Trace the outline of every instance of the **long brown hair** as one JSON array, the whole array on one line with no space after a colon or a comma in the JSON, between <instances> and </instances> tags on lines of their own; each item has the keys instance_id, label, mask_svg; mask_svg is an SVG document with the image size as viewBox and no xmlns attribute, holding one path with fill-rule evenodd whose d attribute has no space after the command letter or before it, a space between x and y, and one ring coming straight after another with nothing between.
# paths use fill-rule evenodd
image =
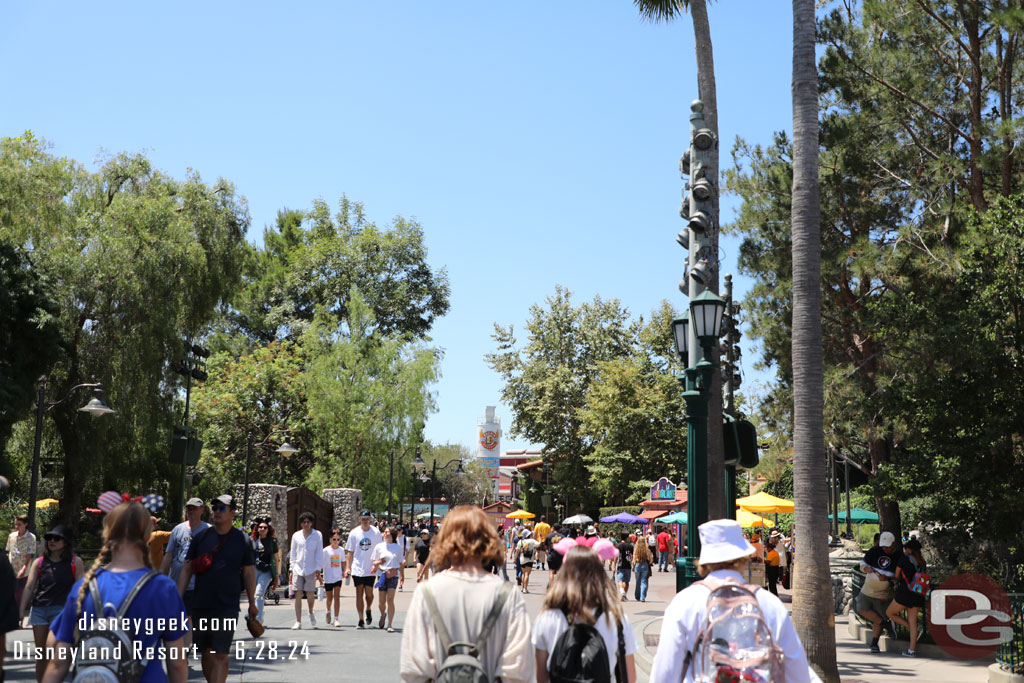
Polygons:
<instances>
[{"instance_id":1,"label":"long brown hair","mask_svg":"<svg viewBox=\"0 0 1024 683\"><path fill-rule=\"evenodd\" d=\"M98 556L83 578L77 601L77 610L81 614L82 605L92 578L101 567L110 563L113 553L125 545L135 545L140 549L145 566L151 568L148 543L152 525L150 513L139 502L132 501L119 504L104 517L103 545ZM103 606L94 606L97 611Z\"/></svg>"},{"instance_id":2,"label":"long brown hair","mask_svg":"<svg viewBox=\"0 0 1024 683\"><path fill-rule=\"evenodd\" d=\"M578 623L593 626L596 620L595 613L599 612L613 617L616 622L622 622L622 613L619 597L616 588L605 571L602 562L596 553L586 546L578 545L571 548L566 555L561 567L549 588L542 608L563 611L570 623Z\"/></svg>"},{"instance_id":3,"label":"long brown hair","mask_svg":"<svg viewBox=\"0 0 1024 683\"><path fill-rule=\"evenodd\" d=\"M466 564L470 562L478 562L482 565L490 561L497 563L505 562L505 551L486 514L478 507L465 505L456 507L446 515L443 525L431 543L431 550L427 562L437 570Z\"/></svg>"}]
</instances>

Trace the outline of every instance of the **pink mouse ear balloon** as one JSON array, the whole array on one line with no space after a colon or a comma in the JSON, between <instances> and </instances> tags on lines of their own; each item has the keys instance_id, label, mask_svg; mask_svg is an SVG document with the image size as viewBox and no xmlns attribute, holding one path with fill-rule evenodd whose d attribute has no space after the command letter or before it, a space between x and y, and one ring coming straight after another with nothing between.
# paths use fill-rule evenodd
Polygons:
<instances>
[{"instance_id":1,"label":"pink mouse ear balloon","mask_svg":"<svg viewBox=\"0 0 1024 683\"><path fill-rule=\"evenodd\" d=\"M108 491L101 494L98 499L97 504L98 508L105 513L109 512L122 502L122 494L115 491Z\"/></svg>"},{"instance_id":2,"label":"pink mouse ear balloon","mask_svg":"<svg viewBox=\"0 0 1024 683\"><path fill-rule=\"evenodd\" d=\"M592 550L597 553L597 554L601 560L606 561L614 559L618 557L620 553L611 540L604 538L602 538L593 543Z\"/></svg>"},{"instance_id":3,"label":"pink mouse ear balloon","mask_svg":"<svg viewBox=\"0 0 1024 683\"><path fill-rule=\"evenodd\" d=\"M552 546L552 549L560 554L560 555L565 556L571 549L577 545L576 540L569 537L564 537Z\"/></svg>"}]
</instances>

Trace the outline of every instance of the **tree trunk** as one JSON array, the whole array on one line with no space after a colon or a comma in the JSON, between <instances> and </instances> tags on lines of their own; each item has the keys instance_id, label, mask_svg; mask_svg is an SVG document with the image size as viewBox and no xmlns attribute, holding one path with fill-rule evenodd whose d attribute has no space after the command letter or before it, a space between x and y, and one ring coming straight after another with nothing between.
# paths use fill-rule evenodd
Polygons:
<instances>
[{"instance_id":1,"label":"tree trunk","mask_svg":"<svg viewBox=\"0 0 1024 683\"><path fill-rule=\"evenodd\" d=\"M725 491L724 450L722 431L722 385L720 373L713 374L708 413L707 471L708 475L708 507L709 519L714 519L735 516L727 509ZM689 6L694 32L699 97L702 101L705 125L718 137L716 88L712 42L706 4L705 0L691 0ZM719 237L719 193L715 191L712 199L715 224L709 234L712 257L709 261L711 276L707 286L712 292L719 293L719 275L717 261ZM707 177L715 189L719 189L719 147L717 143L711 151ZM717 345L713 348L711 361L718 363L718 355Z\"/></svg>"},{"instance_id":2,"label":"tree trunk","mask_svg":"<svg viewBox=\"0 0 1024 683\"><path fill-rule=\"evenodd\" d=\"M826 477L823 420L823 353L821 324L820 219L818 176L818 95L815 53L815 0L793 0L793 176L792 199L793 319L792 349L794 389L794 490L798 560L795 564L795 581L799 588L794 594L792 618L812 666L826 683L838 683L832 589L827 547L820 541L828 535L824 482Z\"/></svg>"}]
</instances>

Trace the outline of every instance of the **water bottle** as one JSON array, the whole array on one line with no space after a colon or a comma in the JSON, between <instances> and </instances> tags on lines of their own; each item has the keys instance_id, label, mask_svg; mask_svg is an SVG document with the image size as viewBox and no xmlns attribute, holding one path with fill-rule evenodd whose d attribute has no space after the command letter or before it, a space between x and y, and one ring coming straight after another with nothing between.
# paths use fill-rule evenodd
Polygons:
<instances>
[{"instance_id":1,"label":"water bottle","mask_svg":"<svg viewBox=\"0 0 1024 683\"><path fill-rule=\"evenodd\" d=\"M346 575L345 580L345 582L344 582L346 586L350 585L350 575Z\"/></svg>"}]
</instances>

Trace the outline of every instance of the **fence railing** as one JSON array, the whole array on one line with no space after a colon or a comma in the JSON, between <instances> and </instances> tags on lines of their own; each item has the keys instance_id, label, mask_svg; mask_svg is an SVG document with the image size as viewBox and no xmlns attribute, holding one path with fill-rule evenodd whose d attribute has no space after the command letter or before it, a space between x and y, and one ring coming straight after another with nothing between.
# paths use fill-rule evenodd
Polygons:
<instances>
[{"instance_id":1,"label":"fence railing","mask_svg":"<svg viewBox=\"0 0 1024 683\"><path fill-rule=\"evenodd\" d=\"M996 660L1002 669L1018 674L1024 673L1024 593L1008 593L1011 605L1011 610L1013 638L1010 642L1002 644L997 651Z\"/></svg>"}]
</instances>

